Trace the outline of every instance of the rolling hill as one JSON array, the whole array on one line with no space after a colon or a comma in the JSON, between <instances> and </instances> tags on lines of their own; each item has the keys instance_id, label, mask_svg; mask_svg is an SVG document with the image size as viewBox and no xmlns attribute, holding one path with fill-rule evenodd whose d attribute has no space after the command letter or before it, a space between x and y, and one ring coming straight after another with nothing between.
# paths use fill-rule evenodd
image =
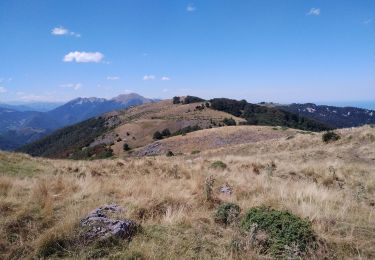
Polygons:
<instances>
[{"instance_id":1,"label":"rolling hill","mask_svg":"<svg viewBox=\"0 0 375 260\"><path fill-rule=\"evenodd\" d=\"M163 135L155 139L155 133L168 132L164 139L171 136L186 135L191 136L190 132L205 129L222 127L228 124L243 125L255 124L253 118L257 119L256 125L266 125L286 127L293 127L297 129L318 131L331 129L318 122L304 118L289 112L285 112L276 108L268 108L246 103L246 109L241 108L244 102L225 99L216 99L209 101L198 101L202 99L188 97L177 103L170 100L166 100L154 103L150 103L119 111L114 111L101 116L60 130L38 141L22 147L18 151L27 153L36 156L42 156L54 158L90 159L106 156L111 156L112 152L115 156L143 154L135 151L152 143L157 139L163 139ZM252 141L254 131L242 126L243 131L228 144L235 144L240 139ZM91 124L100 125L100 131L92 131ZM274 130L270 135L264 134L264 138L270 138L274 135L279 135ZM218 134L222 132L212 130L211 133ZM82 135L81 132L92 133L88 135ZM180 138L174 138L170 140L177 140Z\"/></svg>"}]
</instances>

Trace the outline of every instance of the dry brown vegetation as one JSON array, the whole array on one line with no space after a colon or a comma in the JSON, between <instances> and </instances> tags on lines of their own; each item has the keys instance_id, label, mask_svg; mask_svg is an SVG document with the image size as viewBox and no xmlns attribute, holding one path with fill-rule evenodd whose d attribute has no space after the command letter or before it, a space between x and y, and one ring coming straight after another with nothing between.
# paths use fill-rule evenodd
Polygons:
<instances>
[{"instance_id":1,"label":"dry brown vegetation","mask_svg":"<svg viewBox=\"0 0 375 260\"><path fill-rule=\"evenodd\" d=\"M223 125L224 118L233 118L238 124L245 121L244 119L235 117L227 113L207 108L203 109L196 109L197 106L201 106L204 102L174 105L171 100L166 100L155 103L152 103L134 107L123 111L116 111L108 114L107 116L112 116L116 115L121 124L111 131L97 138L93 145L102 143L113 144L111 147L116 155L124 155L123 146L125 142L132 148L138 148L149 144L153 142L153 134L157 131L161 131L165 129L169 129L173 133L185 127L197 125L203 129L213 126Z\"/></svg>"},{"instance_id":2,"label":"dry brown vegetation","mask_svg":"<svg viewBox=\"0 0 375 260\"><path fill-rule=\"evenodd\" d=\"M319 250L310 250L305 257L312 259L375 259L375 128L365 127L340 130L341 140L327 144L322 141L322 134L292 131L286 138L283 134L280 138L220 148L199 153L168 157L121 158L110 160L84 161L52 160L33 158L22 154L0 153L0 259L51 257L83 258L92 257L113 257L133 259L177 259L181 258L216 259L233 259L266 258L256 247L246 246L239 248L235 246L238 241L246 241L246 236L235 226L224 226L216 223L213 216L216 208L222 202L234 202L243 210L262 205L287 210L300 217L309 219L321 243ZM130 241L120 241L110 244L91 244L79 243L79 220L94 208L109 203L116 203L126 208L122 215L138 222L143 230ZM233 188L232 195L220 193L219 188L225 184ZM217 161L225 162L226 167L218 168L211 165Z\"/></svg>"}]
</instances>

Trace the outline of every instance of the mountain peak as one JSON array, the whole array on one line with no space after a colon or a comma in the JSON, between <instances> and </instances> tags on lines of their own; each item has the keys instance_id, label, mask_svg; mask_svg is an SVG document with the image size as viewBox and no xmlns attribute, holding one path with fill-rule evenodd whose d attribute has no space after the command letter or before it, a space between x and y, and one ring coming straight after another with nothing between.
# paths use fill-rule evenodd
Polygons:
<instances>
[{"instance_id":1,"label":"mountain peak","mask_svg":"<svg viewBox=\"0 0 375 260\"><path fill-rule=\"evenodd\" d=\"M94 97L84 98L78 97L78 98L71 100L69 103L73 105L80 104L89 103L100 102L104 102L107 100L103 98L98 98Z\"/></svg>"}]
</instances>

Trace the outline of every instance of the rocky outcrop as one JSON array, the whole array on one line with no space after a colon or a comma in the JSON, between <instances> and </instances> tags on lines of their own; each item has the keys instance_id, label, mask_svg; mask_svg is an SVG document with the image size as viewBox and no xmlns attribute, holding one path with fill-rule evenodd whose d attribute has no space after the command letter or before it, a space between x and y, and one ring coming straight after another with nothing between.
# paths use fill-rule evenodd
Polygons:
<instances>
[{"instance_id":1,"label":"rocky outcrop","mask_svg":"<svg viewBox=\"0 0 375 260\"><path fill-rule=\"evenodd\" d=\"M117 220L119 219L113 219L108 216L109 213L115 213L122 212L124 209L118 205L112 204L110 205L105 205L101 207L97 208L88 214L85 218L81 219L80 224L84 231L84 237L89 240L98 239L102 240L114 237L119 238L126 239L130 240L135 234L140 227L134 221L125 219Z\"/></svg>"}]
</instances>

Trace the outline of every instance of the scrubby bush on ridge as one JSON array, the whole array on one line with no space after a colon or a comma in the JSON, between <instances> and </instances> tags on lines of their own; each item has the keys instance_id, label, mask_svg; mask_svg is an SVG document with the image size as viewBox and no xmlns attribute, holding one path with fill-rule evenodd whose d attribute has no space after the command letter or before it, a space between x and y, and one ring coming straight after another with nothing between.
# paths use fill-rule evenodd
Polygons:
<instances>
[{"instance_id":1,"label":"scrubby bush on ridge","mask_svg":"<svg viewBox=\"0 0 375 260\"><path fill-rule=\"evenodd\" d=\"M237 204L231 203L225 203L220 205L219 206L215 211L214 218L215 222L227 225L230 224L234 223L237 219L240 213L240 208Z\"/></svg>"},{"instance_id":2,"label":"scrubby bush on ridge","mask_svg":"<svg viewBox=\"0 0 375 260\"><path fill-rule=\"evenodd\" d=\"M324 133L322 137L323 142L327 143L330 142L336 141L340 139L341 137L336 133L332 131L327 131L329 132Z\"/></svg>"},{"instance_id":3,"label":"scrubby bush on ridge","mask_svg":"<svg viewBox=\"0 0 375 260\"><path fill-rule=\"evenodd\" d=\"M295 246L297 247L299 255L304 253L308 248L316 239L311 224L308 220L302 219L287 211L277 210L265 207L259 207L251 209L246 213L241 222L241 226L244 230L249 231L255 226L261 230L265 231L269 237L270 254L279 257L285 256L288 248Z\"/></svg>"}]
</instances>

